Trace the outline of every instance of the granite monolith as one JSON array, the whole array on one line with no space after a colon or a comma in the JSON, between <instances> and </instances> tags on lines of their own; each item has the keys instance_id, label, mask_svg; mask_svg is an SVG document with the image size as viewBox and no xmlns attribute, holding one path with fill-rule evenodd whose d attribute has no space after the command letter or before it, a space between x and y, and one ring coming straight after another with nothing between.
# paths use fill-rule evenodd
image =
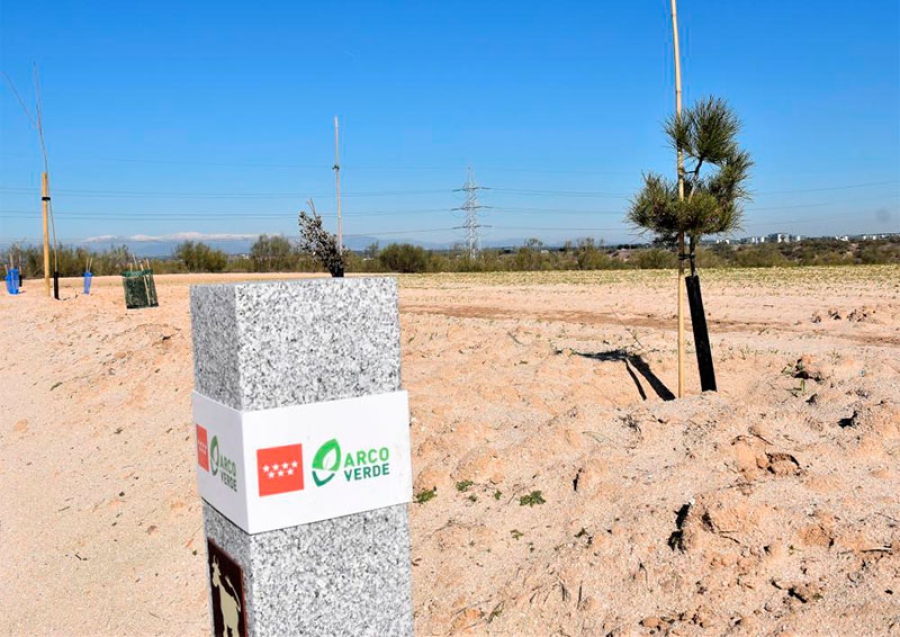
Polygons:
<instances>
[{"instance_id":1,"label":"granite monolith","mask_svg":"<svg viewBox=\"0 0 900 637\"><path fill-rule=\"evenodd\" d=\"M400 389L400 336L397 287L395 279L373 277L204 285L191 288L191 309L196 393L240 411L263 410L393 392ZM217 622L229 624L228 612L240 614L247 637L303 635L411 635L413 628L407 506L402 504L293 527L250 535L204 500L203 507L206 535L213 550L224 552L243 573L242 593L238 595L231 580L225 589L217 561L210 580L214 635Z\"/></svg>"}]
</instances>

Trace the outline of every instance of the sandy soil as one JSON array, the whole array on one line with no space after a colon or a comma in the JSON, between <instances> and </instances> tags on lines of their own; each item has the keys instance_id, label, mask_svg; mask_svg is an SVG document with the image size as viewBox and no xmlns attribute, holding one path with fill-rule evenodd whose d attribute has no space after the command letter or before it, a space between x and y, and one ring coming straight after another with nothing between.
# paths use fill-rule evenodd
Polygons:
<instances>
[{"instance_id":1,"label":"sandy soil","mask_svg":"<svg viewBox=\"0 0 900 637\"><path fill-rule=\"evenodd\" d=\"M416 634L589 635L900 635L900 267L860 268L712 271L702 275L720 392L700 395L690 335L686 399L663 400L676 390L674 275L670 272L625 272L401 276L403 385L411 394L415 492L436 489L434 499L410 505ZM0 296L4 335L0 359L0 591L0 632L5 635L206 635L209 629L202 520L195 487L190 396L192 381L188 284L221 277L158 276L159 308L126 312L118 279L96 279L91 296L80 294L80 280L65 281L62 303L46 300L38 282L27 281L23 296Z\"/></svg>"}]
</instances>

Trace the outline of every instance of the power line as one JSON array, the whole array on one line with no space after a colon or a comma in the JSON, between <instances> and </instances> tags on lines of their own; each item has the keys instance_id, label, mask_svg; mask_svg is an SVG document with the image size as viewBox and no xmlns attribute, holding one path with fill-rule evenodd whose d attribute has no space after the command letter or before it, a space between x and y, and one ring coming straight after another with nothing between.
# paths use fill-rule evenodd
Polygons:
<instances>
[{"instance_id":1,"label":"power line","mask_svg":"<svg viewBox=\"0 0 900 637\"><path fill-rule=\"evenodd\" d=\"M185 212L165 211L137 211L127 212L118 209L105 211L90 211L80 210L64 211L63 215L67 218L123 219L128 218L226 218L231 217L240 218L247 217L247 212L211 211ZM500 214L517 214L528 215L554 212L563 215L622 215L624 211L598 211L508 207L491 207ZM445 208L427 209L377 210L343 213L343 216L363 217L402 216L446 212ZM34 211L23 209L0 210L0 217L9 218L34 215ZM265 217L282 218L294 215L290 212L254 212L252 216L256 218Z\"/></svg>"},{"instance_id":2,"label":"power line","mask_svg":"<svg viewBox=\"0 0 900 637\"><path fill-rule=\"evenodd\" d=\"M350 234L344 235L349 237L393 235L398 235L419 234L435 232L444 232L456 229L458 228L449 227L451 228L439 228L415 230L391 231L374 231L370 233Z\"/></svg>"},{"instance_id":3,"label":"power line","mask_svg":"<svg viewBox=\"0 0 900 637\"><path fill-rule=\"evenodd\" d=\"M61 217L70 220L125 221L138 221L171 220L175 219L190 220L245 219L251 217L255 219L294 219L294 214L274 213L256 213L249 215L242 213L211 213L207 214L197 213L188 214L176 213L169 213L147 214L137 213L131 214L119 212L111 213L86 214L82 213L63 213ZM392 217L415 215L422 215L421 211L400 213L377 213L373 214L353 213L345 213L343 217L359 217L363 218ZM7 213L0 212L0 219L15 219L32 218L34 213L17 212ZM446 212L446 208L429 212Z\"/></svg>"},{"instance_id":4,"label":"power line","mask_svg":"<svg viewBox=\"0 0 900 637\"><path fill-rule=\"evenodd\" d=\"M174 160L148 159L136 158L87 158L83 159L69 160L74 161L90 163L94 162L111 163L130 163L149 164L172 165L189 165L223 167L249 167L295 169L322 169L322 166L318 164L300 164L278 163L254 162L221 162Z\"/></svg>"},{"instance_id":5,"label":"power line","mask_svg":"<svg viewBox=\"0 0 900 637\"><path fill-rule=\"evenodd\" d=\"M249 167L287 169L322 169L320 164L306 164L259 162L235 162L188 160L173 160L150 158L139 158L101 157L99 158L76 158L67 160L74 163L129 163L163 165L188 165L222 167ZM589 175L626 176L636 174L631 172L597 171L576 171L548 168L519 168L492 166L484 166L483 168L490 171L514 173L576 174ZM381 164L373 165L344 163L344 167L348 166L355 171L443 171L456 170L457 166L446 166L436 165L428 166L420 165L394 166Z\"/></svg>"},{"instance_id":6,"label":"power line","mask_svg":"<svg viewBox=\"0 0 900 637\"><path fill-rule=\"evenodd\" d=\"M533 196L552 196L575 197L590 197L605 198L628 199L633 195L629 194L623 194L589 191L557 190L539 189L492 188L499 192L508 192Z\"/></svg>"},{"instance_id":7,"label":"power line","mask_svg":"<svg viewBox=\"0 0 900 637\"><path fill-rule=\"evenodd\" d=\"M227 167L248 167L294 169L323 169L321 164L282 163L278 162L184 160L132 157L83 157L81 158L69 158L67 162L86 163L129 163L146 164ZM635 176L640 174L641 168L630 171L579 170L533 167L514 167L479 164L482 170L511 173L600 175L607 176ZM455 170L455 166L445 165L421 165L348 164L344 161L344 166L357 171L426 171ZM898 183L898 180L889 180L827 187L765 191L757 191L754 195L783 194L837 190ZM8 76L4 73L11 88L30 121L34 124L32 115L25 106ZM815 170L791 174L803 175L815 174ZM13 158L17 155L3 154L8 158ZM627 196L615 194L614 197Z\"/></svg>"},{"instance_id":8,"label":"power line","mask_svg":"<svg viewBox=\"0 0 900 637\"><path fill-rule=\"evenodd\" d=\"M278 193L262 192L210 193L201 192L129 191L78 189L56 189L56 193L74 197L115 197L146 198L209 198L213 199L222 198L274 199L285 198L302 198L310 195L299 192L284 192ZM479 189L536 196L587 197L625 199L631 198L630 194L595 191L541 189L526 189L495 187L491 188L479 186ZM753 192L754 196L778 194L788 194L842 190L900 183L897 179L882 181L840 185L821 188L763 191ZM374 191L353 193L343 193L344 197L408 196L430 194L443 194L449 192L444 189L419 190ZM13 192L32 193L35 187L0 186L0 192ZM315 197L326 198L331 195L311 195Z\"/></svg>"},{"instance_id":9,"label":"power line","mask_svg":"<svg viewBox=\"0 0 900 637\"><path fill-rule=\"evenodd\" d=\"M501 212L514 212L523 214L544 213L557 213L561 215L625 215L625 210L588 210L560 208L539 208L525 207L503 206L496 206L491 209Z\"/></svg>"},{"instance_id":10,"label":"power line","mask_svg":"<svg viewBox=\"0 0 900 637\"><path fill-rule=\"evenodd\" d=\"M113 220L117 221L140 220L145 221L175 219L194 220L205 220L243 218L248 216L246 212L219 211L195 211L187 212L165 211L124 211L118 209L103 211L70 210L61 212L64 219L71 220ZM497 215L520 215L527 216L548 213L553 213L560 217L573 216L600 216L625 215L623 210L573 210L562 208L533 208L500 206L491 208ZM363 218L415 216L446 212L445 208L433 208L429 209L377 210L343 213L345 217ZM817 208L837 205L833 201L792 206L777 206L753 208L746 211L749 216L756 212L778 210ZM30 219L35 214L35 210L21 209L0 209L0 219ZM292 218L294 211L274 211L272 212L253 212L252 217L259 219L279 219ZM849 211L835 217L827 217L834 219L860 214L856 211ZM764 225L775 222L762 221L750 223L754 225Z\"/></svg>"},{"instance_id":11,"label":"power line","mask_svg":"<svg viewBox=\"0 0 900 637\"><path fill-rule=\"evenodd\" d=\"M886 180L888 181L871 182L818 188L787 190L783 190L763 191L752 194L756 195L789 194L811 192L817 192L850 189L873 186L892 184L899 184L898 180Z\"/></svg>"},{"instance_id":12,"label":"power line","mask_svg":"<svg viewBox=\"0 0 900 637\"><path fill-rule=\"evenodd\" d=\"M620 227L554 227L556 226L546 227L520 226L494 226L494 228L502 230L521 230L544 231L616 231L623 229Z\"/></svg>"},{"instance_id":13,"label":"power line","mask_svg":"<svg viewBox=\"0 0 900 637\"><path fill-rule=\"evenodd\" d=\"M120 198L197 199L299 199L305 197L310 198L308 194L297 192L269 193L253 192L223 193L193 193L130 191L117 191L70 189L56 189L56 193L71 197L102 198ZM342 197L370 197L393 196L408 196L426 194L445 194L449 191L443 189L429 190L381 191L350 193L343 193ZM8 187L0 187L0 192L16 192L29 193L33 192L34 188ZM310 195L315 197L327 198L332 195Z\"/></svg>"}]
</instances>

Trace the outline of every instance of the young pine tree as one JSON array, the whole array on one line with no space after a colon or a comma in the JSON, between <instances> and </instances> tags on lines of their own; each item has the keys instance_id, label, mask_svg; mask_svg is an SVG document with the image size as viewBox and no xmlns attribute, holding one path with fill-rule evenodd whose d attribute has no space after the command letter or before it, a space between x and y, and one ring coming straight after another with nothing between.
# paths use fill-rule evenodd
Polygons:
<instances>
[{"instance_id":1,"label":"young pine tree","mask_svg":"<svg viewBox=\"0 0 900 637\"><path fill-rule=\"evenodd\" d=\"M679 201L677 182L652 172L644 175L644 186L631 202L627 216L628 221L641 230L654 233L657 239L667 244L673 243L680 232L684 232L690 243L689 253L693 270L696 248L703 235L729 233L739 229L743 212L743 203L750 199L747 183L752 162L748 153L740 148L736 138L740 128L740 121L724 100L711 97L698 102L679 117L673 116L665 123L665 130L674 149L684 152L684 199Z\"/></svg>"}]
</instances>

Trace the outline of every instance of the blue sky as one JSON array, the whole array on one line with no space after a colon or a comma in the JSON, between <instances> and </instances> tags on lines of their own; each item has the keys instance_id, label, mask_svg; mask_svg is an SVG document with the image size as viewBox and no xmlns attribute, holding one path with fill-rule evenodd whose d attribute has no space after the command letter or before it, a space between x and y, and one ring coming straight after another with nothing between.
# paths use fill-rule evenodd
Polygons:
<instances>
[{"instance_id":1,"label":"blue sky","mask_svg":"<svg viewBox=\"0 0 900 637\"><path fill-rule=\"evenodd\" d=\"M96 236L296 233L296 214L311 196L330 227L334 228L333 116L340 116L344 231L392 241L413 240L438 242L462 240L459 192L469 165L482 186L484 241L536 236L548 241L591 236L614 243L635 238L623 220L629 197L639 188L642 170L673 171L674 158L660 127L674 107L672 40L668 0L627 2L342 2L240 3L4 2L0 7L0 65L33 111L32 66L38 63L57 235L65 243ZM807 235L900 231L900 6L895 0L815 3L766 0L745 3L681 0L678 6L685 105L710 94L725 98L745 122L741 140L756 162L742 235L784 232ZM40 151L36 134L5 79L0 92L0 241L40 239Z\"/></svg>"}]
</instances>

